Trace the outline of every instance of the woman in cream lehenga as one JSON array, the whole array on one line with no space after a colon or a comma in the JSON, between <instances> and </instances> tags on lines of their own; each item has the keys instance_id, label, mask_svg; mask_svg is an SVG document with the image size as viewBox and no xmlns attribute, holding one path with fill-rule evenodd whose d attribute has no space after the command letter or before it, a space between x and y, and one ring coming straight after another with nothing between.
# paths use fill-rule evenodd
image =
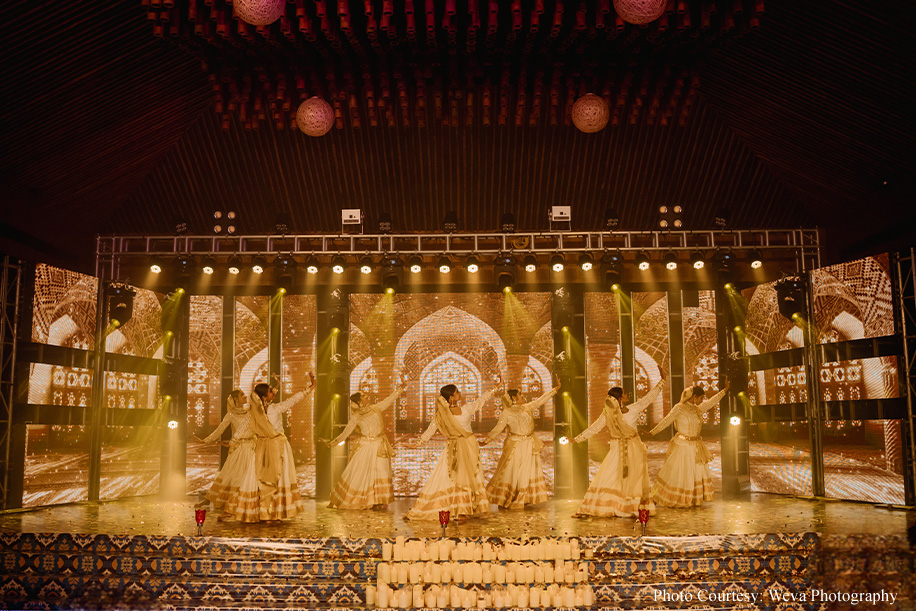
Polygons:
<instances>
[{"instance_id":1,"label":"woman in cream lehenga","mask_svg":"<svg viewBox=\"0 0 916 611\"><path fill-rule=\"evenodd\" d=\"M261 383L255 386L254 392L250 395L251 409L251 425L257 439L255 449L259 491L259 518L268 522L294 517L305 509L298 489L296 469L289 443L284 434L275 430L268 418L267 409L273 397L273 391L267 384Z\"/></svg>"},{"instance_id":2,"label":"woman in cream lehenga","mask_svg":"<svg viewBox=\"0 0 916 611\"><path fill-rule=\"evenodd\" d=\"M610 435L609 449L596 475L590 484L575 517L595 516L600 517L636 517L640 509L647 509L654 515L655 505L651 502L647 460L648 452L636 429L636 422L642 412L655 401L664 383L663 379L640 400L622 409L620 404L628 398L621 387L610 388L602 413L595 422L575 438L574 443L589 439L606 427Z\"/></svg>"},{"instance_id":3,"label":"woman in cream lehenga","mask_svg":"<svg viewBox=\"0 0 916 611\"><path fill-rule=\"evenodd\" d=\"M350 396L350 418L344 430L333 441L322 440L328 446L341 444L357 430L351 449L351 456L331 495L329 507L341 509L382 509L393 500L393 482L391 460L395 453L385 431L382 413L392 405L404 390L402 383L394 392L378 403L364 406L362 393L358 392Z\"/></svg>"},{"instance_id":4,"label":"woman in cream lehenga","mask_svg":"<svg viewBox=\"0 0 916 611\"><path fill-rule=\"evenodd\" d=\"M670 507L685 507L698 506L715 498L708 464L712 457L701 438L702 415L718 404L730 387L728 381L723 389L705 402L701 402L706 392L701 386L689 387L683 391L681 399L661 421L649 432L652 436L674 423L677 434L669 442L668 455L657 477L651 496L658 505Z\"/></svg>"},{"instance_id":5,"label":"woman in cream lehenga","mask_svg":"<svg viewBox=\"0 0 916 611\"><path fill-rule=\"evenodd\" d=\"M455 519L473 516L485 517L490 514L490 504L486 491L479 455L479 445L471 427L471 417L483 407L502 386L502 380L498 378L497 387L484 393L475 401L460 406L461 394L455 385L445 385L436 400L436 416L414 447L427 443L438 429L448 440L446 449L441 455L413 508L406 514L405 520L438 519L440 510L448 510Z\"/></svg>"},{"instance_id":6,"label":"woman in cream lehenga","mask_svg":"<svg viewBox=\"0 0 916 611\"><path fill-rule=\"evenodd\" d=\"M260 520L259 490L256 466L256 438L251 426L251 412L244 393L236 389L231 392L227 402L227 413L218 427L201 442L206 443L218 442L225 428L232 426L232 437L227 458L206 496L206 500L223 513L219 519L233 518L243 522L256 522Z\"/></svg>"},{"instance_id":7,"label":"woman in cream lehenga","mask_svg":"<svg viewBox=\"0 0 916 611\"><path fill-rule=\"evenodd\" d=\"M490 502L499 506L511 509L522 509L527 505L542 503L548 500L548 490L539 453L545 444L536 436L533 410L546 404L559 391L559 385L531 402L523 403L524 398L518 389L510 389L502 396L503 408L497 423L487 436L482 445L490 444L506 427L508 431L497 467L486 488Z\"/></svg>"}]
</instances>

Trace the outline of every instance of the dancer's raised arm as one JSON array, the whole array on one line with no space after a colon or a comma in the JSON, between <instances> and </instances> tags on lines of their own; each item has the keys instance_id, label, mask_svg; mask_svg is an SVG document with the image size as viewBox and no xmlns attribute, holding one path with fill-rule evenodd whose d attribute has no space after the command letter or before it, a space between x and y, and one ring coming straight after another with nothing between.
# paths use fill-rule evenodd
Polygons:
<instances>
[{"instance_id":1,"label":"dancer's raised arm","mask_svg":"<svg viewBox=\"0 0 916 611\"><path fill-rule=\"evenodd\" d=\"M663 419L663 420L656 425L649 433L651 435L655 435L672 424L677 417L677 413L680 409L679 404L676 404Z\"/></svg>"},{"instance_id":2,"label":"dancer's raised arm","mask_svg":"<svg viewBox=\"0 0 916 611\"><path fill-rule=\"evenodd\" d=\"M603 409L598 418L586 429L573 439L574 442L578 443L586 440L598 433L606 426L606 419L604 411Z\"/></svg>"},{"instance_id":3,"label":"dancer's raised arm","mask_svg":"<svg viewBox=\"0 0 916 611\"><path fill-rule=\"evenodd\" d=\"M501 412L496 424L483 440L482 445L486 445L490 443L504 430L508 423L508 409L504 408Z\"/></svg>"},{"instance_id":4,"label":"dancer's raised arm","mask_svg":"<svg viewBox=\"0 0 916 611\"><path fill-rule=\"evenodd\" d=\"M700 414L704 413L717 405L725 395L730 387L730 381L727 380L725 385L722 390L705 401L698 406L697 409Z\"/></svg>"},{"instance_id":5,"label":"dancer's raised arm","mask_svg":"<svg viewBox=\"0 0 916 611\"><path fill-rule=\"evenodd\" d=\"M666 381L662 379L643 397L637 401L626 406L626 412L622 414L624 421L632 427L640 415L647 407L656 401Z\"/></svg>"},{"instance_id":6,"label":"dancer's raised arm","mask_svg":"<svg viewBox=\"0 0 916 611\"><path fill-rule=\"evenodd\" d=\"M214 442L219 441L222 434L229 425L230 423L230 415L228 412L215 430L209 435L205 438L200 441L206 443L210 443Z\"/></svg>"},{"instance_id":7,"label":"dancer's raised arm","mask_svg":"<svg viewBox=\"0 0 916 611\"><path fill-rule=\"evenodd\" d=\"M399 383L399 386L391 394L381 401L371 406L370 409L375 409L379 411L384 411L394 404L399 395L403 393L405 389L404 383Z\"/></svg>"}]
</instances>

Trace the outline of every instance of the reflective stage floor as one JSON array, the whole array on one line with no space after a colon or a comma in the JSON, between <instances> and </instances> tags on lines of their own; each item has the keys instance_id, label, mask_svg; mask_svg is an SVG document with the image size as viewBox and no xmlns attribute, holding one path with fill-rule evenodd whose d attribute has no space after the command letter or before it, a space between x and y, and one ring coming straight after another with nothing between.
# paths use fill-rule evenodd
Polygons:
<instances>
[{"instance_id":1,"label":"reflective stage floor","mask_svg":"<svg viewBox=\"0 0 916 611\"><path fill-rule=\"evenodd\" d=\"M916 511L881 507L868 504L752 493L742 500L718 499L699 508L683 509L659 508L656 516L650 519L646 534L660 536L802 532L814 532L823 535L848 535L852 534L905 536L916 527ZM195 496L181 501L165 501L153 496L126 499L96 504L84 503L0 514L0 532L144 535L196 535L194 512ZM229 537L308 538L337 537L363 538L404 536L433 537L441 535L441 528L436 523L404 521L403 516L414 503L415 498L399 498L385 511L344 511L327 508L327 502L305 499L305 513L294 519L274 524L244 524L233 521L218 521L216 514L208 513L204 529L205 535ZM588 536L637 536L639 526L634 518L591 518L583 521L572 517L579 504L578 500L554 500L523 511L500 511L485 519L471 519L461 524L451 523L446 534L451 537Z\"/></svg>"}]
</instances>

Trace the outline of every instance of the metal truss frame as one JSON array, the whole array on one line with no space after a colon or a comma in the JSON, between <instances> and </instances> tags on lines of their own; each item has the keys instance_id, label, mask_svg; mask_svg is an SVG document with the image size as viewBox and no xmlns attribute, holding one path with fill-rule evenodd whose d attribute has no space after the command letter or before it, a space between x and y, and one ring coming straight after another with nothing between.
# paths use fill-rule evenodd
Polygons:
<instances>
[{"instance_id":1,"label":"metal truss frame","mask_svg":"<svg viewBox=\"0 0 916 611\"><path fill-rule=\"evenodd\" d=\"M596 232L560 231L517 233L345 234L248 235L228 236L223 235L103 236L97 237L96 274L117 279L122 264L129 265L152 255L173 256L184 254L217 256L289 253L293 255L348 254L354 255L398 253L416 254L473 253L485 255L507 252L527 253L588 252L611 250L625 252L650 251L677 252L698 251L706 253L725 250L744 251L757 250L765 254L778 251L797 261L797 272L820 266L820 237L818 229L767 229L755 230L734 230L672 231L630 231Z\"/></svg>"},{"instance_id":2,"label":"metal truss frame","mask_svg":"<svg viewBox=\"0 0 916 611\"><path fill-rule=\"evenodd\" d=\"M22 268L18 261L8 256L4 256L0 273L0 330L0 459L2 463L0 470L0 509L5 509L7 505L10 458L10 444L13 419L14 381L15 372L21 275Z\"/></svg>"},{"instance_id":3,"label":"metal truss frame","mask_svg":"<svg viewBox=\"0 0 916 611\"><path fill-rule=\"evenodd\" d=\"M906 414L903 424L904 446L904 464L906 505L916 505L916 407L913 400L916 395L916 249L911 248L898 254L896 258L896 269L899 286L897 294L898 320L903 362L901 380L901 392L905 392Z\"/></svg>"}]
</instances>

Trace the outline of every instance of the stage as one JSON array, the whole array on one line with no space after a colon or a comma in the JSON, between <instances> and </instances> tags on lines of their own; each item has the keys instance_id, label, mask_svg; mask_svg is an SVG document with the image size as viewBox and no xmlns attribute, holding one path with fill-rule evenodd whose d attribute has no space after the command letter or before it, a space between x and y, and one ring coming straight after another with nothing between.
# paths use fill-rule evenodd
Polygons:
<instances>
[{"instance_id":1,"label":"stage","mask_svg":"<svg viewBox=\"0 0 916 611\"><path fill-rule=\"evenodd\" d=\"M859 503L753 493L745 500L718 499L699 508L681 509L660 508L648 524L647 535L660 536L813 532L825 536L856 534L874 536L906 537L907 529L916 519L916 513ZM163 501L153 497L138 497L98 504L76 504L3 514L0 520L2 533L68 533L170 536L193 536L196 532L194 517L195 496L180 502ZM297 537L324 538L438 537L442 534L438 524L406 521L402 518L414 503L415 498L398 498L387 511L345 511L329 509L326 502L304 499L306 512L294 519L274 524L244 524L233 521L219 522L216 514L208 513L204 528L205 536L279 538ZM624 518L592 518L584 520L572 518L579 501L554 500L524 511L498 511L487 519L471 519L461 524L449 524L448 537L595 536L638 536L637 520Z\"/></svg>"},{"instance_id":2,"label":"stage","mask_svg":"<svg viewBox=\"0 0 916 611\"><path fill-rule=\"evenodd\" d=\"M742 500L719 499L696 509L660 509L641 538L636 519L573 519L578 501L556 500L526 511L503 511L447 527L450 544L504 549L546 541L558 544L575 541L581 555L566 562L581 572L572 585L550 585L517 578L516 584L485 580L454 581L448 586L462 602L443 607L506 607L505 598L530 590L566 587L570 597L593 593L591 604L575 604L579 608L614 609L861 609L843 595L895 596L894 603L863 608L915 609L913 583L914 553L906 535L915 518L912 511L854 503L754 494ZM403 540L428 547L442 541L439 525L402 520L415 499L399 498L388 511L340 511L328 509L326 503L307 500L304 515L280 524L242 524L207 515L202 538L196 536L193 496L179 502L143 497L98 504L78 504L0 515L0 598L3 608L58 609L79 608L110 609L291 609L372 608L380 602L385 546ZM397 593L444 592L440 581L430 582L428 574L416 584L389 578L391 601ZM554 566L553 557L522 556L519 563L493 559L490 567ZM418 569L447 564L421 561ZM466 557L450 564L466 566L474 558ZM573 606L542 602L537 607ZM393 576L398 563L387 562Z\"/></svg>"}]
</instances>

